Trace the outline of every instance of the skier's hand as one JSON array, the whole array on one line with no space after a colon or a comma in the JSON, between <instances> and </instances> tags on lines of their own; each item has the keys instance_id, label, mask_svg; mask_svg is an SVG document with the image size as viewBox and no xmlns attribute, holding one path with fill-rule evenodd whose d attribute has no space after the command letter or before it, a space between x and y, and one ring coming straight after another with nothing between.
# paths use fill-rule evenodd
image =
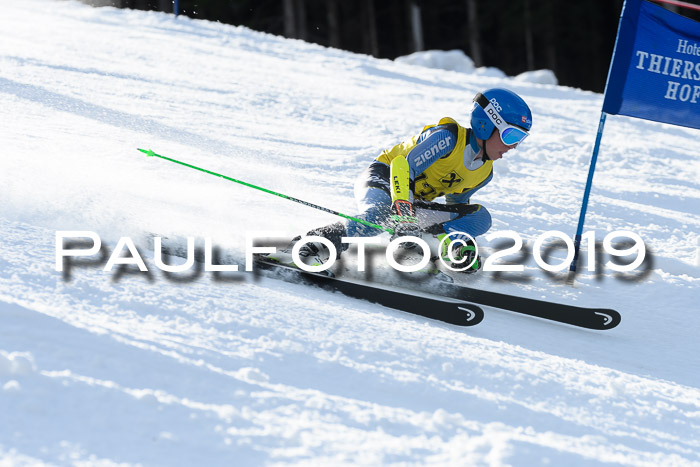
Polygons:
<instances>
[{"instance_id":1,"label":"skier's hand","mask_svg":"<svg viewBox=\"0 0 700 467\"><path fill-rule=\"evenodd\" d=\"M409 223L407 222L396 225L394 229L394 234L392 238L407 236L412 236L421 237L422 231L418 224L414 223Z\"/></svg>"},{"instance_id":2,"label":"skier's hand","mask_svg":"<svg viewBox=\"0 0 700 467\"><path fill-rule=\"evenodd\" d=\"M422 231L417 222L411 202L400 200L396 200L392 206L392 214L391 218L394 225L394 233L391 240L405 236L415 236L421 238ZM411 249L416 247L416 243L403 243L402 245L404 249Z\"/></svg>"},{"instance_id":3,"label":"skier's hand","mask_svg":"<svg viewBox=\"0 0 700 467\"><path fill-rule=\"evenodd\" d=\"M392 241L400 237L412 236L422 238L422 231L416 223L405 222L395 226L393 235L391 239ZM405 249L413 249L418 245L413 242L402 242L401 247Z\"/></svg>"},{"instance_id":4,"label":"skier's hand","mask_svg":"<svg viewBox=\"0 0 700 467\"><path fill-rule=\"evenodd\" d=\"M391 211L391 217L392 223L396 226L406 223L411 223L416 224L416 219L415 214L412 203L408 201L401 200L397 200L392 204Z\"/></svg>"}]
</instances>

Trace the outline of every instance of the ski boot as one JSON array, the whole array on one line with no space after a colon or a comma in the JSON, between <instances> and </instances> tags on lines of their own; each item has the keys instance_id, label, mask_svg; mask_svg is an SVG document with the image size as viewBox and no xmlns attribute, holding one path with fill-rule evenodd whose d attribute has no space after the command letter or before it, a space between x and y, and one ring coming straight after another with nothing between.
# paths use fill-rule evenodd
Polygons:
<instances>
[{"instance_id":1,"label":"ski boot","mask_svg":"<svg viewBox=\"0 0 700 467\"><path fill-rule=\"evenodd\" d=\"M299 248L299 259L305 264L311 266L319 266L326 262L329 258L329 250L321 242L308 242ZM301 238L301 236L296 236L287 247L277 252L268 254L262 255L262 259L271 262L275 262L287 266L298 268L297 264L294 261L292 253L294 247Z\"/></svg>"},{"instance_id":2,"label":"ski boot","mask_svg":"<svg viewBox=\"0 0 700 467\"><path fill-rule=\"evenodd\" d=\"M466 245L460 241L450 240L449 238L442 243L442 247L439 251L439 256L445 266L452 271L459 272L466 274L473 274L482 268L482 262L475 245L471 239L466 240ZM435 238L439 244L448 234L438 234Z\"/></svg>"},{"instance_id":3,"label":"ski boot","mask_svg":"<svg viewBox=\"0 0 700 467\"><path fill-rule=\"evenodd\" d=\"M299 259L305 264L309 266L320 266L327 262L330 258L330 250L323 244L319 242L307 242L299 248ZM345 226L341 223L336 223L309 231L306 236L320 236L329 239L335 247L336 251L336 260L340 255L341 251L345 249L341 243L341 239L345 234ZM301 240L301 236L296 236L287 247L275 253L261 255L260 260L267 262L271 262L295 268L300 269L294 261L292 251L297 242ZM333 276L331 272L327 270L318 273Z\"/></svg>"}]
</instances>

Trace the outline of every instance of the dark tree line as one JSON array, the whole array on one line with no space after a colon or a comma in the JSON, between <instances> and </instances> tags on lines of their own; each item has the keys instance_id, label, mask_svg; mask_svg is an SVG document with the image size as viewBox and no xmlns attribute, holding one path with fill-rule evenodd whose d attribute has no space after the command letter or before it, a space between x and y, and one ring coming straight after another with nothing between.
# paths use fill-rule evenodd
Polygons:
<instances>
[{"instance_id":1,"label":"dark tree line","mask_svg":"<svg viewBox=\"0 0 700 467\"><path fill-rule=\"evenodd\" d=\"M318 0L179 0L180 13L192 17L245 26L258 30L385 58L393 58L420 50L440 49L444 50L461 49L474 60L477 66L495 66L509 75L515 75L525 71L544 68L553 69L561 84L601 92L604 87L623 0ZM102 0L119 7L172 11L173 0ZM696 20L700 20L700 12L669 7L675 11Z\"/></svg>"}]
</instances>

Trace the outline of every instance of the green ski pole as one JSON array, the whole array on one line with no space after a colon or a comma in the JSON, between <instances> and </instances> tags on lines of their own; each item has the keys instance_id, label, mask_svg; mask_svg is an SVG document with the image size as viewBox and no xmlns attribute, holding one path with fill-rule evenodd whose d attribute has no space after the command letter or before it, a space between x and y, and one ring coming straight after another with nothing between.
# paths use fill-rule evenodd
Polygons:
<instances>
[{"instance_id":1,"label":"green ski pole","mask_svg":"<svg viewBox=\"0 0 700 467\"><path fill-rule=\"evenodd\" d=\"M364 225L385 231L393 235L395 230L351 216L302 200L276 192L242 181L202 168L161 155L154 153L151 149L147 150L138 148L138 150L146 154L147 156L156 157L175 163L212 175L252 188L313 208L353 221L360 223Z\"/></svg>"}]
</instances>

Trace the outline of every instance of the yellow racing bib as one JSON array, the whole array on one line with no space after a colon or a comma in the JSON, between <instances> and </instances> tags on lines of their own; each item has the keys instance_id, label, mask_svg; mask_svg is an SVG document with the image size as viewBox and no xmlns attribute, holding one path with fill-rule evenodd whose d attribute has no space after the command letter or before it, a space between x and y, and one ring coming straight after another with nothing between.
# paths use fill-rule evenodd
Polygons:
<instances>
[{"instance_id":1,"label":"yellow racing bib","mask_svg":"<svg viewBox=\"0 0 700 467\"><path fill-rule=\"evenodd\" d=\"M492 171L492 161L488 160L478 169L471 171L465 166L464 154L468 144L467 137L467 129L459 125L454 119L447 117L441 119L437 125L450 124L457 124L458 135L455 147L447 156L437 160L416 176L413 192L415 198L427 201L431 201L446 194L461 193L474 188L488 178ZM420 134L413 136L409 141L403 142L388 150L383 151L376 159L391 166L391 161L397 157L406 157L416 145ZM424 127L423 132L436 126L435 124ZM473 155L470 149L468 153Z\"/></svg>"}]
</instances>

